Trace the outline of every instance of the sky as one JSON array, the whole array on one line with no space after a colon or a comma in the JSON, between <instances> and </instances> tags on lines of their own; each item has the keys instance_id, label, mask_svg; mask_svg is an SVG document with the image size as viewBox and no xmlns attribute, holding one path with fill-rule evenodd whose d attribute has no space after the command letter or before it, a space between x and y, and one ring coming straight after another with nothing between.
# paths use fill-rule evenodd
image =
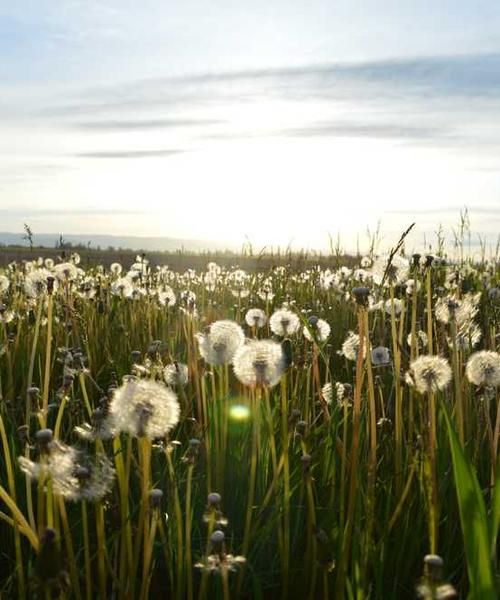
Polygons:
<instances>
[{"instance_id":1,"label":"sky","mask_svg":"<svg viewBox=\"0 0 500 600\"><path fill-rule=\"evenodd\" d=\"M370 0L257 0L247 3L224 0L184 0L180 2L116 0L21 0L0 4L0 231L22 231L25 222L36 232L157 236L224 241L237 245L249 240L255 247L289 245L322 249L339 236L343 247L365 246L380 223L381 239L389 244L414 221L411 244L434 244L440 225L450 240L466 206L469 213L473 240L495 245L500 226L500 4L495 0L390 1Z\"/></svg>"}]
</instances>

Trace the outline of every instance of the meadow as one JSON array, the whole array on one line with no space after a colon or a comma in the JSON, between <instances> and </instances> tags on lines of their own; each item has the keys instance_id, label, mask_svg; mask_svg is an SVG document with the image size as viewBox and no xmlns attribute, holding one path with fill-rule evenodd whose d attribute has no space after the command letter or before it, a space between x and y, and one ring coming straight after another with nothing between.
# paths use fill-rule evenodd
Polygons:
<instances>
[{"instance_id":1,"label":"meadow","mask_svg":"<svg viewBox=\"0 0 500 600\"><path fill-rule=\"evenodd\" d=\"M167 598L178 599L249 598L360 599L451 598L496 599L499 588L498 530L500 522L500 477L498 472L500 356L500 260L447 259L443 253L405 256L403 240L387 255L366 254L343 264L337 255L318 263L262 263L251 269L211 262L180 270L150 262L144 254L129 263L83 264L78 254L9 262L0 271L0 594L6 598Z\"/></svg>"}]
</instances>

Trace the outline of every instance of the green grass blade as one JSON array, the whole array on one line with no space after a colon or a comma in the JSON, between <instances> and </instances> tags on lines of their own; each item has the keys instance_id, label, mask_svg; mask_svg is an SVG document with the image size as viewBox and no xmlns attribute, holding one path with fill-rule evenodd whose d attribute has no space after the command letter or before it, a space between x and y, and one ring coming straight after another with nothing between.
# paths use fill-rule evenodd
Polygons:
<instances>
[{"instance_id":1,"label":"green grass blade","mask_svg":"<svg viewBox=\"0 0 500 600\"><path fill-rule=\"evenodd\" d=\"M490 544L492 559L495 554L497 542L497 538L500 525L500 460L496 472L496 479L492 497L492 503L490 519L490 525L491 539Z\"/></svg>"},{"instance_id":2,"label":"green grass blade","mask_svg":"<svg viewBox=\"0 0 500 600\"><path fill-rule=\"evenodd\" d=\"M464 453L449 419L446 409L442 405L442 410L446 421L452 456L455 483L465 550L470 589L468 598L476 600L493 600L497 598L490 555L490 543L485 505L479 485L471 463Z\"/></svg>"}]
</instances>

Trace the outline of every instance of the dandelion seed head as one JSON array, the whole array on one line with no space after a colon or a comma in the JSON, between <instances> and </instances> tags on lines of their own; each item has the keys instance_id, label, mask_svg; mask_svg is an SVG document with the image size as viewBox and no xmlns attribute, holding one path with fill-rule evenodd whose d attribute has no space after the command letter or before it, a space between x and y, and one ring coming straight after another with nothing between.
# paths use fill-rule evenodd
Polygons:
<instances>
[{"instance_id":1,"label":"dandelion seed head","mask_svg":"<svg viewBox=\"0 0 500 600\"><path fill-rule=\"evenodd\" d=\"M229 364L233 359L236 352L244 343L245 337L242 329L236 322L228 320L221 320L211 324L208 334L197 334L200 353L208 364L216 365Z\"/></svg>"},{"instance_id":2,"label":"dandelion seed head","mask_svg":"<svg viewBox=\"0 0 500 600\"><path fill-rule=\"evenodd\" d=\"M350 331L342 345L342 350L341 348L340 354L344 356L348 360L352 361L356 361L360 345L360 340L359 335L351 331ZM366 354L365 344L364 346L363 344L364 352L362 353Z\"/></svg>"},{"instance_id":3,"label":"dandelion seed head","mask_svg":"<svg viewBox=\"0 0 500 600\"><path fill-rule=\"evenodd\" d=\"M423 349L427 348L428 342L428 338L427 334L423 331L419 330L416 335L416 340L417 346L419 349ZM407 343L411 348L412 342L412 335L410 332L407 337Z\"/></svg>"},{"instance_id":4,"label":"dandelion seed head","mask_svg":"<svg viewBox=\"0 0 500 600\"><path fill-rule=\"evenodd\" d=\"M272 332L276 335L284 337L291 335L297 332L300 326L300 320L298 316L290 310L284 308L276 311L272 314L269 320L269 324Z\"/></svg>"},{"instance_id":5,"label":"dandelion seed head","mask_svg":"<svg viewBox=\"0 0 500 600\"><path fill-rule=\"evenodd\" d=\"M405 380L410 384L414 385L417 391L422 394L435 392L443 389L450 383L452 376L451 368L447 360L439 356L427 355L421 356L411 363L409 377Z\"/></svg>"},{"instance_id":6,"label":"dandelion seed head","mask_svg":"<svg viewBox=\"0 0 500 600\"><path fill-rule=\"evenodd\" d=\"M389 265L389 257L383 256L376 259L372 267L372 272L373 280L377 285L381 285L383 280L385 286L396 285L404 282L408 277L410 264L407 259L399 255L394 255Z\"/></svg>"},{"instance_id":7,"label":"dandelion seed head","mask_svg":"<svg viewBox=\"0 0 500 600\"><path fill-rule=\"evenodd\" d=\"M174 306L176 302L176 296L174 292L170 286L164 286L163 289L158 292L158 300L161 306L165 306L170 307Z\"/></svg>"},{"instance_id":8,"label":"dandelion seed head","mask_svg":"<svg viewBox=\"0 0 500 600\"><path fill-rule=\"evenodd\" d=\"M187 384L188 380L188 366L182 363L174 362L174 363L167 365L164 369L163 373L165 382L169 385L179 385L183 386Z\"/></svg>"},{"instance_id":9,"label":"dandelion seed head","mask_svg":"<svg viewBox=\"0 0 500 600\"><path fill-rule=\"evenodd\" d=\"M250 341L238 349L234 357L233 364L234 372L239 381L245 385L252 387L259 386L266 386L271 387L277 384L280 380L286 365L285 357L281 345L271 340L261 340L257 341Z\"/></svg>"},{"instance_id":10,"label":"dandelion seed head","mask_svg":"<svg viewBox=\"0 0 500 600\"><path fill-rule=\"evenodd\" d=\"M52 270L56 278L60 281L71 280L76 279L78 275L78 271L75 265L71 262L66 262L55 265Z\"/></svg>"},{"instance_id":11,"label":"dandelion seed head","mask_svg":"<svg viewBox=\"0 0 500 600\"><path fill-rule=\"evenodd\" d=\"M4 275L0 275L0 294L4 293L8 290L10 286L10 282L9 278Z\"/></svg>"},{"instance_id":12,"label":"dandelion seed head","mask_svg":"<svg viewBox=\"0 0 500 600\"><path fill-rule=\"evenodd\" d=\"M322 319L316 319L314 323L311 323L311 318L309 326L310 327L304 326L303 330L303 334L306 339L311 342L315 340L321 342L326 341L330 335L331 329L330 325ZM310 334L312 330L313 335Z\"/></svg>"},{"instance_id":13,"label":"dandelion seed head","mask_svg":"<svg viewBox=\"0 0 500 600\"><path fill-rule=\"evenodd\" d=\"M143 379L127 378L121 386L115 390L109 408L109 415L115 428L119 431L123 431L135 437L145 437L152 439L163 437L168 434L179 421L180 409L176 394L171 389L160 383L149 379Z\"/></svg>"},{"instance_id":14,"label":"dandelion seed head","mask_svg":"<svg viewBox=\"0 0 500 600\"><path fill-rule=\"evenodd\" d=\"M391 358L390 352L388 348L383 346L379 346L371 350L371 358L373 366L382 366L390 364Z\"/></svg>"},{"instance_id":15,"label":"dandelion seed head","mask_svg":"<svg viewBox=\"0 0 500 600\"><path fill-rule=\"evenodd\" d=\"M247 324L251 327L261 328L265 325L267 321L267 317L265 313L262 309L256 308L252 308L247 311L245 316L245 320Z\"/></svg>"},{"instance_id":16,"label":"dandelion seed head","mask_svg":"<svg viewBox=\"0 0 500 600\"><path fill-rule=\"evenodd\" d=\"M496 352L484 350L476 352L470 356L466 366L466 376L470 382L477 386L498 387L500 384L500 354Z\"/></svg>"}]
</instances>

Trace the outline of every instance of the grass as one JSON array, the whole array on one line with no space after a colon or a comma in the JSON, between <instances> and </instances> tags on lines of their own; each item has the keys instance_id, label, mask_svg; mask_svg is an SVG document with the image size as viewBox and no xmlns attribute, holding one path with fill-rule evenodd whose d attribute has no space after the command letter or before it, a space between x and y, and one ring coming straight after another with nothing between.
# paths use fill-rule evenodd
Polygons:
<instances>
[{"instance_id":1,"label":"grass","mask_svg":"<svg viewBox=\"0 0 500 600\"><path fill-rule=\"evenodd\" d=\"M498 590L497 534L500 521L500 487L498 473L499 404L497 388L478 388L466 378L465 367L471 354L480 349L498 351L500 309L499 262L483 260L475 265L463 257L455 265L408 258L407 278L417 282L409 292L385 270L384 285L375 284L363 271L344 268L333 256L330 268L309 262L268 268L263 264L241 276L232 268L179 272L139 265L131 279L131 297L123 297L114 285L119 275L93 265L60 274L52 293L43 282L38 289L29 288L30 267L23 263L2 270L10 286L1 294L0 329L0 592L7 597L32 598L146 598L160 595L173 598L373 598L396 599L413 597L422 576L424 555L434 553L444 558L444 572L437 581L425 581L430 594L449 581L463 598L494 598ZM188 384L174 386L181 409L180 423L161 439L118 433L111 439L81 440L73 429L85 422L97 422L126 375L162 380L164 366L175 361L188 365ZM201 358L196 335L220 318L238 321L248 338L274 339L283 345L289 363L276 387L247 388L235 378L231 365L210 365ZM108 457L116 474L109 491L100 501L70 501L51 479L32 481L19 468L18 457L47 461L36 435L45 426L53 431L54 440L86 452L90 466ZM422 353L446 357L453 375L450 384L422 395L404 380L412 362ZM268 324L258 330L245 324L246 309L260 306L269 316L284 303L300 317L300 330L284 340L273 334ZM480 327L482 340L473 348L470 335L458 336L464 324L452 314L445 323L434 310L440 297L460 302L475 297L466 327ZM328 340L309 342L300 331L314 314L332 326ZM354 361L339 353L350 329L360 336ZM370 347L384 346L392 350L389 364L373 363ZM174 306L162 306L156 292L170 285L178 298ZM351 384L353 393L341 399L334 384ZM325 382L333 383L333 397L324 399L321 390ZM208 495L219 492L221 504L210 505ZM351 293L365 284L371 297ZM196 302L182 300L185 290L196 294ZM426 331L427 344L418 343L417 331ZM223 542L212 536L219 528L225 532ZM235 277L244 279L235 295ZM270 286L273 295L258 294ZM400 256L400 246L388 262Z\"/></svg>"}]
</instances>

